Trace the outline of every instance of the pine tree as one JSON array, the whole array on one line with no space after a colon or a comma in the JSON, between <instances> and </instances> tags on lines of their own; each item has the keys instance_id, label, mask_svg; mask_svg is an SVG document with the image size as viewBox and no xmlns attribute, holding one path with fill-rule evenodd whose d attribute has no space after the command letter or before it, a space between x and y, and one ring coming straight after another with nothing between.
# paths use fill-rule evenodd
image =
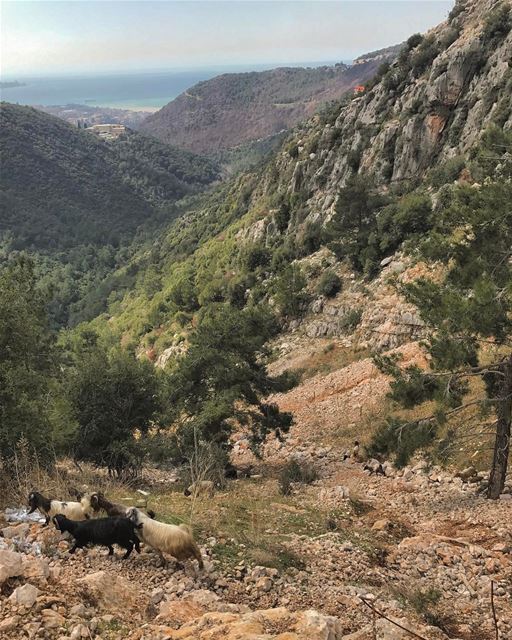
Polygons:
<instances>
[{"instance_id":1,"label":"pine tree","mask_svg":"<svg viewBox=\"0 0 512 640\"><path fill-rule=\"evenodd\" d=\"M192 450L196 440L226 448L234 423L247 425L255 453L268 433L286 431L291 423L291 415L280 413L276 406L266 403L261 399L280 389L280 380L269 377L266 371L264 358L267 354L265 344L279 329L276 319L263 307L239 310L224 304L213 304L206 308L198 325L189 338L189 348L186 354L169 373L166 384L167 390L166 403L170 410L169 421L176 425L180 444L185 454Z\"/></svg>"},{"instance_id":2,"label":"pine tree","mask_svg":"<svg viewBox=\"0 0 512 640\"><path fill-rule=\"evenodd\" d=\"M403 292L408 300L417 306L430 331L426 346L431 358L431 371L425 372L416 367L401 369L394 358L378 358L381 369L395 376L390 396L402 407L411 408L428 400L436 401L436 409L433 414L410 423L393 418L379 431L373 443L374 451L395 451L401 464L418 448L428 446L437 438L441 426L447 426L454 417L470 407L479 407L483 415L493 411L495 432L494 453L487 494L489 498L497 499L504 487L508 464L512 413L512 214L512 184L506 179L488 180L482 187L453 186L441 192L434 218L436 225L419 247L422 255L444 265L444 279L441 283L423 278L403 287ZM465 401L470 390L469 379L480 378L482 392L477 398Z\"/></svg>"},{"instance_id":3,"label":"pine tree","mask_svg":"<svg viewBox=\"0 0 512 640\"><path fill-rule=\"evenodd\" d=\"M40 452L51 444L51 429L49 414L53 398L51 383L51 378L56 374L58 365L58 352L55 345L55 337L49 328L46 297L38 287L33 264L29 259L19 257L0 270L0 453L8 456L13 453L18 442L22 437Z\"/></svg>"}]
</instances>

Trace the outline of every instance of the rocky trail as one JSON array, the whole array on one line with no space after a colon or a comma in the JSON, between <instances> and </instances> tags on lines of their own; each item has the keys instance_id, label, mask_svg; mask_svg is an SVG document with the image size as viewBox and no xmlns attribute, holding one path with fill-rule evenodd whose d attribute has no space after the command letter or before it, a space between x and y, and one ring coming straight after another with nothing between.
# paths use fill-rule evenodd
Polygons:
<instances>
[{"instance_id":1,"label":"rocky trail","mask_svg":"<svg viewBox=\"0 0 512 640\"><path fill-rule=\"evenodd\" d=\"M422 463L398 472L386 464L386 476L368 474L359 463L341 460L338 451L321 450L317 458L323 475L313 486L296 485L289 505L276 505L299 516L308 504L321 509L326 518L324 534L312 535L289 533L283 546L303 562L283 570L248 563L242 542L230 541L239 551L231 564L224 563L219 552L227 542L213 537L200 541L206 560L204 573L193 566L158 568L156 555L146 550L126 560L106 557L105 550L96 548L68 555L68 544L54 528L28 523L4 525L0 541L1 633L4 638L57 638L64 640L83 638L176 639L313 640L353 640L415 637L377 615L374 623L372 611L363 601L421 637L484 640L496 637L491 604L491 582L500 640L512 639L512 499L489 502L477 495L477 485Z\"/></svg>"}]
</instances>

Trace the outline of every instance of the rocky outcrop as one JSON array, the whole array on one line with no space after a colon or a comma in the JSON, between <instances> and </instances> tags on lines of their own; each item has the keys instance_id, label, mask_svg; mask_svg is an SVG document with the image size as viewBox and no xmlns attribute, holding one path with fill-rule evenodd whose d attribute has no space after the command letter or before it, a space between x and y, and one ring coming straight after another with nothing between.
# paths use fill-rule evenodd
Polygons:
<instances>
[{"instance_id":1,"label":"rocky outcrop","mask_svg":"<svg viewBox=\"0 0 512 640\"><path fill-rule=\"evenodd\" d=\"M242 614L223 612L208 613L182 626L179 630L166 629L154 630L164 635L156 636L172 640L210 640L217 637L227 640L343 640L342 628L340 622L332 616L326 616L312 610L301 612L291 612L283 607L275 609L260 610Z\"/></svg>"},{"instance_id":2,"label":"rocky outcrop","mask_svg":"<svg viewBox=\"0 0 512 640\"><path fill-rule=\"evenodd\" d=\"M328 123L317 116L301 127L300 136L289 142L277 156L272 172L279 175L280 190L306 197L305 205L309 221L326 220L332 215L338 190L355 172L372 178L382 186L420 177L435 164L467 152L477 141L482 132L499 116L499 124L507 128L512 127L511 85L512 31L493 41L485 31L489 15L502 5L510 4L510 0L468 0L463 10L454 13L451 19L427 33L425 42L432 42L430 47L420 45L396 61L381 81L364 95L356 98L340 109L336 118ZM424 54L428 57L424 67L417 67L417 57ZM290 156L290 148L298 151Z\"/></svg>"}]
</instances>

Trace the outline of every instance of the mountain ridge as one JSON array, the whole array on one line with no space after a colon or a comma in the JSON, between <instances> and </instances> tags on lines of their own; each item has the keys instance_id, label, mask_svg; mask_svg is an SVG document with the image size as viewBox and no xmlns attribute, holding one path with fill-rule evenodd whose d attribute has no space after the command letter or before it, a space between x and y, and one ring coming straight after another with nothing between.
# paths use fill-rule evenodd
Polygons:
<instances>
[{"instance_id":1,"label":"mountain ridge","mask_svg":"<svg viewBox=\"0 0 512 640\"><path fill-rule=\"evenodd\" d=\"M196 152L210 154L215 151L225 150L238 145L277 134L311 115L323 104L340 97L346 92L370 78L385 58L392 58L396 52L396 47L391 47L363 63L351 66L340 64L315 68L283 67L261 72L227 73L199 83L186 91L154 114L147 117L139 129L164 141Z\"/></svg>"}]
</instances>

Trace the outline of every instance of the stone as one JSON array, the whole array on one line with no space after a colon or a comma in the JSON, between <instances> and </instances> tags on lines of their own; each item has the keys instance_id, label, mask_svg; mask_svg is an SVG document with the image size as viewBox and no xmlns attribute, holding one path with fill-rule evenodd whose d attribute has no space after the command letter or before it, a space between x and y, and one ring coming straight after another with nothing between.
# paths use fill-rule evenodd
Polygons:
<instances>
[{"instance_id":1,"label":"stone","mask_svg":"<svg viewBox=\"0 0 512 640\"><path fill-rule=\"evenodd\" d=\"M43 626L47 629L53 629L61 627L65 625L66 621L63 615L52 609L45 609L41 612L42 622Z\"/></svg>"},{"instance_id":2,"label":"stone","mask_svg":"<svg viewBox=\"0 0 512 640\"><path fill-rule=\"evenodd\" d=\"M0 585L10 578L22 575L23 571L22 559L22 555L19 553L6 550L0 550Z\"/></svg>"},{"instance_id":3,"label":"stone","mask_svg":"<svg viewBox=\"0 0 512 640\"><path fill-rule=\"evenodd\" d=\"M87 617L87 609L83 603L79 603L79 604L73 606L70 610L70 615L76 617L83 618Z\"/></svg>"},{"instance_id":4,"label":"stone","mask_svg":"<svg viewBox=\"0 0 512 640\"><path fill-rule=\"evenodd\" d=\"M384 532L390 530L391 526L390 520L382 519L374 522L375 523L371 526L373 531L377 531Z\"/></svg>"},{"instance_id":5,"label":"stone","mask_svg":"<svg viewBox=\"0 0 512 640\"><path fill-rule=\"evenodd\" d=\"M104 571L95 572L77 580L77 585L78 589L87 600L93 603L100 609L113 610L121 610L132 609L137 606L137 603L140 599L138 592L131 582L121 576Z\"/></svg>"},{"instance_id":6,"label":"stone","mask_svg":"<svg viewBox=\"0 0 512 640\"><path fill-rule=\"evenodd\" d=\"M5 633L9 631L13 630L18 626L20 619L20 615L13 615L7 617L0 621L0 633Z\"/></svg>"},{"instance_id":7,"label":"stone","mask_svg":"<svg viewBox=\"0 0 512 640\"><path fill-rule=\"evenodd\" d=\"M455 477L461 478L462 480L466 482L471 478L477 475L477 471L476 471L475 467L471 466L455 474Z\"/></svg>"},{"instance_id":8,"label":"stone","mask_svg":"<svg viewBox=\"0 0 512 640\"><path fill-rule=\"evenodd\" d=\"M166 601L160 603L159 613L156 619L157 622L163 622L175 625L182 625L200 617L207 611L204 606L188 598L176 600Z\"/></svg>"},{"instance_id":9,"label":"stone","mask_svg":"<svg viewBox=\"0 0 512 640\"><path fill-rule=\"evenodd\" d=\"M380 265L381 267L385 267L390 264L393 260L394 258L392 255L381 260Z\"/></svg>"},{"instance_id":10,"label":"stone","mask_svg":"<svg viewBox=\"0 0 512 640\"><path fill-rule=\"evenodd\" d=\"M265 592L265 593L270 591L272 587L272 581L270 577L265 576L258 579L256 583L256 587L258 591L260 591Z\"/></svg>"},{"instance_id":11,"label":"stone","mask_svg":"<svg viewBox=\"0 0 512 640\"><path fill-rule=\"evenodd\" d=\"M21 523L19 524L6 527L1 530L2 536L6 539L21 538L25 538L30 528L30 523Z\"/></svg>"},{"instance_id":12,"label":"stone","mask_svg":"<svg viewBox=\"0 0 512 640\"><path fill-rule=\"evenodd\" d=\"M38 588L28 583L24 585L16 588L13 592L9 598L9 600L17 604L18 605L22 605L30 609L34 604L40 592Z\"/></svg>"},{"instance_id":13,"label":"stone","mask_svg":"<svg viewBox=\"0 0 512 640\"><path fill-rule=\"evenodd\" d=\"M155 588L151 593L150 599L151 603L156 605L157 604L163 599L165 595L163 589L161 588Z\"/></svg>"},{"instance_id":14,"label":"stone","mask_svg":"<svg viewBox=\"0 0 512 640\"><path fill-rule=\"evenodd\" d=\"M44 559L31 556L27 556L22 559L23 567L23 574L26 579L45 582L50 577L50 568L48 562Z\"/></svg>"}]
</instances>

